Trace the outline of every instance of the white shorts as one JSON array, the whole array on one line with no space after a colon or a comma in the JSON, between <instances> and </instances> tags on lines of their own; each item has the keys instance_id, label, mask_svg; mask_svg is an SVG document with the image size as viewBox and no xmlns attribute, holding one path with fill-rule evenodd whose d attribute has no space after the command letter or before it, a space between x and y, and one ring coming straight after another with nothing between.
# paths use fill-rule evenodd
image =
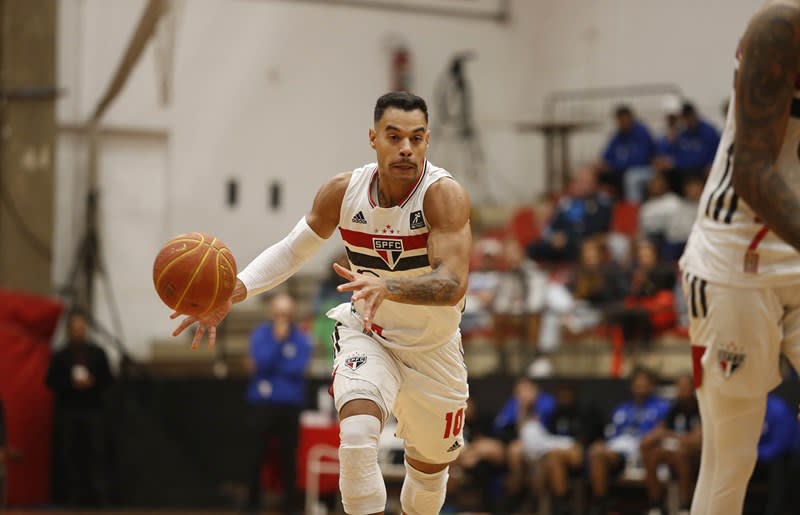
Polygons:
<instances>
[{"instance_id":1,"label":"white shorts","mask_svg":"<svg viewBox=\"0 0 800 515\"><path fill-rule=\"evenodd\" d=\"M777 287L747 288L727 286L709 282L686 273L683 279L683 289L690 315L690 333L696 387L707 381L727 395L738 397L753 397L765 395L780 383L779 358L781 353L785 354L796 370L800 370L800 284Z\"/></svg>"},{"instance_id":2,"label":"white shorts","mask_svg":"<svg viewBox=\"0 0 800 515\"><path fill-rule=\"evenodd\" d=\"M347 402L357 399L373 400L383 410L384 423L391 413L398 419L397 436L405 441L405 452L409 457L428 463L449 463L457 457L464 445L462 429L468 394L467 374L459 336L439 347L422 352L388 349L373 338L360 331L337 324L334 339L335 356L332 389L337 412Z\"/></svg>"},{"instance_id":3,"label":"white shorts","mask_svg":"<svg viewBox=\"0 0 800 515\"><path fill-rule=\"evenodd\" d=\"M537 420L529 420L524 423L520 430L520 438L526 456L531 459L538 460L549 452L555 450L564 450L572 448L575 443L574 438L566 436L552 434Z\"/></svg>"}]
</instances>

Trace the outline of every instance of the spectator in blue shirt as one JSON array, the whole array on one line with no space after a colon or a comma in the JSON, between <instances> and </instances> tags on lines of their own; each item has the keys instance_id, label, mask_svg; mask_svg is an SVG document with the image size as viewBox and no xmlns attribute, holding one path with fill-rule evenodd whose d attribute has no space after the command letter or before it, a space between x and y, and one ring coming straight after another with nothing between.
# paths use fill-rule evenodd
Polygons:
<instances>
[{"instance_id":1,"label":"spectator in blue shirt","mask_svg":"<svg viewBox=\"0 0 800 515\"><path fill-rule=\"evenodd\" d=\"M522 376L516 382L512 396L503 406L494 420L493 428L496 437L507 445L507 462L508 472L506 480L506 498L511 505L521 493L526 475L525 461L522 442L520 438L520 428L530 418L536 418L544 424L549 425L556 406L555 398L551 395L542 391L534 381L526 376Z\"/></svg>"},{"instance_id":2,"label":"spectator in blue shirt","mask_svg":"<svg viewBox=\"0 0 800 515\"><path fill-rule=\"evenodd\" d=\"M786 484L790 454L794 445L797 428L797 423L794 413L787 403L780 397L774 394L769 394L767 400L765 418L761 436L758 443L758 459L753 476L755 480L766 480L768 485L767 500L763 511L764 515L781 515L784 511L786 492Z\"/></svg>"},{"instance_id":3,"label":"spectator in blue shirt","mask_svg":"<svg viewBox=\"0 0 800 515\"><path fill-rule=\"evenodd\" d=\"M600 168L599 180L613 188L618 196L624 192L626 200L637 203L641 201L645 185L652 176L651 162L656 152L655 144L649 131L645 125L637 120L632 109L626 105L619 105L615 111L617 129L609 141L603 153Z\"/></svg>"},{"instance_id":4,"label":"spectator in blue shirt","mask_svg":"<svg viewBox=\"0 0 800 515\"><path fill-rule=\"evenodd\" d=\"M283 513L294 513L299 509L296 488L296 456L299 432L299 416L306 400L305 371L311 354L311 345L308 337L292 322L295 308L293 299L283 293L272 298L270 309L272 320L257 327L251 335L248 369L254 374L247 390L247 400L253 408L253 427L257 438L254 449L254 462L252 466L247 504L248 510L258 512L260 503L260 475L261 465L267 454L269 440L277 440L280 457L281 476L283 480Z\"/></svg>"},{"instance_id":5,"label":"spectator in blue shirt","mask_svg":"<svg viewBox=\"0 0 800 515\"><path fill-rule=\"evenodd\" d=\"M700 117L693 104L687 102L683 106L681 112L682 130L680 130L668 156L672 169L669 173L671 189L678 194L682 194L684 181L689 177L705 179L715 157L720 140L720 134L716 128Z\"/></svg>"},{"instance_id":6,"label":"spectator in blue shirt","mask_svg":"<svg viewBox=\"0 0 800 515\"><path fill-rule=\"evenodd\" d=\"M546 228L541 239L531 244L527 250L529 257L534 260L540 262L576 261L584 238L597 234L607 233L610 229L612 209L611 199L603 193L598 191L595 173L591 168L585 168L577 171L570 183L569 194L563 197L558 205L553 219Z\"/></svg>"},{"instance_id":7,"label":"spectator in blue shirt","mask_svg":"<svg viewBox=\"0 0 800 515\"><path fill-rule=\"evenodd\" d=\"M607 440L593 443L590 448L589 455L592 493L594 497L591 513L595 515L607 514L608 506L607 496L609 475L623 471L627 461L637 458L642 436L652 430L664 417L669 409L669 403L653 394L657 379L651 372L642 368L634 371L631 378L631 391L633 399L617 406L613 412L610 424L607 429Z\"/></svg>"}]
</instances>

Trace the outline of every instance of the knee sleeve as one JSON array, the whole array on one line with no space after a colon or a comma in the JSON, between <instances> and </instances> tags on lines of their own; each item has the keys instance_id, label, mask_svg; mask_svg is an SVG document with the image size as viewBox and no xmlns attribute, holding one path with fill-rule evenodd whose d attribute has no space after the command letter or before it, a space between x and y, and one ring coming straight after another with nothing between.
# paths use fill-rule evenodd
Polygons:
<instances>
[{"instance_id":1,"label":"knee sleeve","mask_svg":"<svg viewBox=\"0 0 800 515\"><path fill-rule=\"evenodd\" d=\"M381 422L372 415L355 415L342 420L340 424L340 445L339 449L340 471L339 485L345 512L350 515L365 515L384 511L387 497L385 485L377 459Z\"/></svg>"},{"instance_id":2,"label":"knee sleeve","mask_svg":"<svg viewBox=\"0 0 800 515\"><path fill-rule=\"evenodd\" d=\"M446 488L448 477L448 468L433 474L427 474L415 469L405 461L406 474L401 491L400 499L403 511L406 515L438 515L443 505L446 494Z\"/></svg>"}]
</instances>

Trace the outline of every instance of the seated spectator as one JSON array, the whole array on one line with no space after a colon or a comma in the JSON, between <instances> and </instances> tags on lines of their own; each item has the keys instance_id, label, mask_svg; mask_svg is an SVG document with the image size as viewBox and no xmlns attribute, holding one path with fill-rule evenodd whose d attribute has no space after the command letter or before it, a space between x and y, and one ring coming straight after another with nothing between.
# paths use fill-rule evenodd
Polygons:
<instances>
[{"instance_id":1,"label":"seated spectator","mask_svg":"<svg viewBox=\"0 0 800 515\"><path fill-rule=\"evenodd\" d=\"M658 468L662 465L668 465L678 479L679 506L680 514L689 513L692 497L693 486L699 462L702 439L700 415L691 375L686 374L678 377L675 382L676 398L664 419L651 431L642 437L640 449L646 473L645 481L651 506L650 515L667 515L663 488L658 477Z\"/></svg>"},{"instance_id":2,"label":"seated spectator","mask_svg":"<svg viewBox=\"0 0 800 515\"><path fill-rule=\"evenodd\" d=\"M555 407L555 399L550 395L541 391L536 383L528 377L523 376L518 379L514 387L513 395L503 406L496 417L493 425L495 436L505 444L507 449L506 455L507 459L506 463L508 471L506 482L506 499L512 503L523 493L524 479L528 477L522 443L520 439L520 428L529 418L535 418L545 425L550 424Z\"/></svg>"},{"instance_id":3,"label":"seated spectator","mask_svg":"<svg viewBox=\"0 0 800 515\"><path fill-rule=\"evenodd\" d=\"M656 381L652 373L644 369L636 369L631 376L631 386L632 400L621 404L614 409L605 441L594 442L591 446L589 452L590 480L593 497L591 515L607 514L609 507L607 495L610 476L620 473L625 469L626 463L635 463L639 455L639 448L642 436L652 430L665 415L669 407L667 402L653 394Z\"/></svg>"},{"instance_id":4,"label":"seated spectator","mask_svg":"<svg viewBox=\"0 0 800 515\"><path fill-rule=\"evenodd\" d=\"M752 481L766 480L767 484L767 494L766 505L761 513L765 515L779 515L784 513L786 495L788 467L790 455L794 442L797 429L797 421L792 409L782 398L775 394L769 394L767 400L764 424L757 448L758 456L756 466L752 477Z\"/></svg>"},{"instance_id":5,"label":"seated spectator","mask_svg":"<svg viewBox=\"0 0 800 515\"><path fill-rule=\"evenodd\" d=\"M665 134L656 140L656 155L654 159L654 167L660 171L659 160L665 157L668 159L675 154L675 147L680 129L678 115L674 113L668 113L665 117ZM671 165L671 162L666 163Z\"/></svg>"},{"instance_id":6,"label":"seated spectator","mask_svg":"<svg viewBox=\"0 0 800 515\"><path fill-rule=\"evenodd\" d=\"M590 406L579 406L574 384L562 384L555 390L556 407L553 413L551 422L546 426L537 419L530 419L521 428L521 439L524 451L528 458L539 462L540 485L543 491L549 491L553 497L553 514L558 515L571 513L567 496L569 475L581 470L584 463L584 449L602 437L602 420Z\"/></svg>"},{"instance_id":7,"label":"seated spectator","mask_svg":"<svg viewBox=\"0 0 800 515\"><path fill-rule=\"evenodd\" d=\"M542 238L528 247L527 251L532 260L544 262L573 261L577 259L580 245L584 238L597 234L608 233L611 220L611 201L607 195L598 191L594 172L589 168L583 168L577 172L570 183L568 195L561 199L551 222L547 227Z\"/></svg>"},{"instance_id":8,"label":"seated spectator","mask_svg":"<svg viewBox=\"0 0 800 515\"><path fill-rule=\"evenodd\" d=\"M631 274L630 285L624 303L612 306L606 310L606 322L621 327L625 341L638 341L647 345L655 332L674 327L676 320L674 297L674 289L676 282L674 266L661 260L655 246L647 240L641 240L637 246L637 261Z\"/></svg>"},{"instance_id":9,"label":"seated spectator","mask_svg":"<svg viewBox=\"0 0 800 515\"><path fill-rule=\"evenodd\" d=\"M720 139L720 135L716 128L699 116L693 104L687 102L682 106L681 114L682 128L678 134L674 147L674 153L669 157L669 170L668 175L672 191L679 194L683 191L683 184L687 177L695 177L704 180L716 154Z\"/></svg>"},{"instance_id":10,"label":"seated spectator","mask_svg":"<svg viewBox=\"0 0 800 515\"><path fill-rule=\"evenodd\" d=\"M680 196L669 189L669 184L666 178L660 173L654 176L648 184L648 192L647 199L642 204L639 211L639 229L645 237L660 247L666 239L666 234L672 218L680 208L681 202Z\"/></svg>"},{"instance_id":11,"label":"seated spectator","mask_svg":"<svg viewBox=\"0 0 800 515\"><path fill-rule=\"evenodd\" d=\"M600 324L603 320L603 313L610 306L623 300L627 291L627 278L624 270L610 257L603 238L599 237L591 237L582 243L580 261L573 271L567 286L575 301L573 310L565 319L565 327L575 335L593 328Z\"/></svg>"},{"instance_id":12,"label":"seated spectator","mask_svg":"<svg viewBox=\"0 0 800 515\"><path fill-rule=\"evenodd\" d=\"M502 253L502 243L495 239L485 238L477 241L474 246L477 256L474 268L470 271L464 311L462 315L461 326L462 335L467 337L471 332L493 328L492 311L492 303L496 293L499 276L499 259Z\"/></svg>"},{"instance_id":13,"label":"seated spectator","mask_svg":"<svg viewBox=\"0 0 800 515\"><path fill-rule=\"evenodd\" d=\"M655 154L655 144L649 131L644 124L637 120L632 109L626 105L619 105L615 111L615 116L617 129L607 145L598 168L600 173L598 178L601 182L610 186L616 196L620 197L623 193L626 201L638 203L642 200L643 187L652 175L651 162Z\"/></svg>"},{"instance_id":14,"label":"seated spectator","mask_svg":"<svg viewBox=\"0 0 800 515\"><path fill-rule=\"evenodd\" d=\"M677 208L670 219L666 229L663 251L663 257L669 261L677 261L682 254L697 215L698 207L704 184L703 180L697 177L687 177L684 186L683 196Z\"/></svg>"},{"instance_id":15,"label":"seated spectator","mask_svg":"<svg viewBox=\"0 0 800 515\"><path fill-rule=\"evenodd\" d=\"M559 347L561 339L561 329L560 320L562 316L572 311L573 303L570 293L563 285L550 280L548 274L539 269L536 264L525 256L524 251L515 238L509 238L503 243L505 261L507 268L499 274L492 304L492 309L495 315L495 335L498 348L503 345L508 336L509 329L516 329L524 341L541 352L551 352Z\"/></svg>"},{"instance_id":16,"label":"seated spectator","mask_svg":"<svg viewBox=\"0 0 800 515\"><path fill-rule=\"evenodd\" d=\"M463 430L465 446L455 463L451 467L451 476L462 477L461 486L475 489L480 492L480 505L478 509L485 512L493 512L496 508L493 494L494 486L493 481L497 474L504 467L506 460L506 446L503 441L493 436L492 419L480 411L474 399L470 398L467 402L467 406L464 417Z\"/></svg>"}]
</instances>

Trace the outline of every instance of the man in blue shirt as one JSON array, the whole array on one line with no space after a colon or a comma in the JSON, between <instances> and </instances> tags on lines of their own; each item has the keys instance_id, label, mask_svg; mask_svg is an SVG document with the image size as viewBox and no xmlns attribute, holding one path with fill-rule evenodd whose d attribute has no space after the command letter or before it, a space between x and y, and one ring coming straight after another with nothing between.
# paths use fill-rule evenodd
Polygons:
<instances>
[{"instance_id":1,"label":"man in blue shirt","mask_svg":"<svg viewBox=\"0 0 800 515\"><path fill-rule=\"evenodd\" d=\"M596 173L590 168L578 169L570 183L569 193L560 200L553 218L545 230L541 239L531 244L527 249L528 256L536 262L556 262L564 260L573 261L577 259L582 241L589 236L608 232L611 224L612 206L611 200L606 194L598 191Z\"/></svg>"},{"instance_id":2,"label":"man in blue shirt","mask_svg":"<svg viewBox=\"0 0 800 515\"><path fill-rule=\"evenodd\" d=\"M671 147L671 152L668 156L673 168L669 174L671 189L678 194L682 194L684 183L688 177L692 177L704 179L713 162L720 140L720 135L716 128L699 116L693 104L688 102L683 105L681 112L682 129Z\"/></svg>"},{"instance_id":3,"label":"man in blue shirt","mask_svg":"<svg viewBox=\"0 0 800 515\"><path fill-rule=\"evenodd\" d=\"M591 488L594 498L591 511L592 515L604 515L608 509L607 493L609 476L624 469L627 461L637 458L642 436L652 430L664 417L669 409L668 402L652 394L656 384L655 376L649 371L642 368L634 371L631 377L631 391L633 399L617 406L613 412L610 424L607 429L607 440L593 443L589 450Z\"/></svg>"},{"instance_id":4,"label":"man in blue shirt","mask_svg":"<svg viewBox=\"0 0 800 515\"><path fill-rule=\"evenodd\" d=\"M257 440L255 445L254 462L251 471L247 510L258 512L260 503L260 472L262 463L267 453L269 440L277 441L279 452L281 475L284 485L282 513L294 513L299 509L296 488L296 457L299 435L299 416L306 400L305 372L311 353L311 345L308 337L293 324L294 302L288 295L280 294L271 299L271 321L257 327L251 335L248 368L254 373L247 391L247 400L253 407L253 424Z\"/></svg>"},{"instance_id":5,"label":"man in blue shirt","mask_svg":"<svg viewBox=\"0 0 800 515\"><path fill-rule=\"evenodd\" d=\"M644 186L652 176L651 161L655 155L656 149L652 136L646 126L637 120L632 109L626 105L619 105L615 111L617 129L609 141L603 154L600 166L599 180L615 189L618 196L624 192L626 200L639 203L642 199Z\"/></svg>"},{"instance_id":6,"label":"man in blue shirt","mask_svg":"<svg viewBox=\"0 0 800 515\"><path fill-rule=\"evenodd\" d=\"M506 479L506 500L509 507L514 504L522 493L526 475L525 459L523 445L520 439L520 428L530 418L536 418L546 425L550 423L556 405L555 398L551 395L542 391L534 381L526 376L522 376L516 382L512 396L503 406L494 420L493 428L496 437L507 445L506 451L508 472Z\"/></svg>"}]
</instances>

